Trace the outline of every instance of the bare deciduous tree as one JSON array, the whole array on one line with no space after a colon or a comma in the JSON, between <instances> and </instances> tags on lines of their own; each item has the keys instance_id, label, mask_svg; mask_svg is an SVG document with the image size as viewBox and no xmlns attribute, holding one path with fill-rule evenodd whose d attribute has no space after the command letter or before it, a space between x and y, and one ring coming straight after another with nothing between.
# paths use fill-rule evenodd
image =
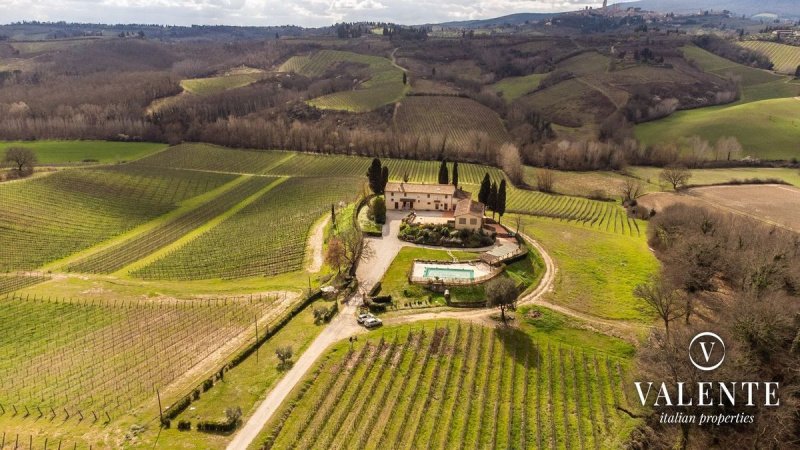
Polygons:
<instances>
[{"instance_id":1,"label":"bare deciduous tree","mask_svg":"<svg viewBox=\"0 0 800 450\"><path fill-rule=\"evenodd\" d=\"M743 152L743 148L742 146L736 137L721 137L716 143L714 149L715 155L715 159L719 160L724 159L729 160L740 158Z\"/></svg>"},{"instance_id":2,"label":"bare deciduous tree","mask_svg":"<svg viewBox=\"0 0 800 450\"><path fill-rule=\"evenodd\" d=\"M501 146L499 154L499 162L501 167L513 184L518 185L523 181L524 176L522 159L521 159L518 147L510 143L506 143Z\"/></svg>"},{"instance_id":3,"label":"bare deciduous tree","mask_svg":"<svg viewBox=\"0 0 800 450\"><path fill-rule=\"evenodd\" d=\"M11 147L6 150L4 161L14 166L14 170L20 175L27 175L33 172L33 168L37 161L36 155L34 151L28 148L22 147Z\"/></svg>"},{"instance_id":4,"label":"bare deciduous tree","mask_svg":"<svg viewBox=\"0 0 800 450\"><path fill-rule=\"evenodd\" d=\"M686 185L691 177L691 173L687 168L680 166L671 166L665 168L659 175L660 179L672 185L673 189L677 191Z\"/></svg>"},{"instance_id":5,"label":"bare deciduous tree","mask_svg":"<svg viewBox=\"0 0 800 450\"><path fill-rule=\"evenodd\" d=\"M548 169L539 169L536 173L536 177L537 189L542 192L553 192L553 188L555 181L555 175L553 171Z\"/></svg>"},{"instance_id":6,"label":"bare deciduous tree","mask_svg":"<svg viewBox=\"0 0 800 450\"><path fill-rule=\"evenodd\" d=\"M624 182L617 188L622 196L624 202L630 202L639 198L645 193L644 188L641 182L632 178L626 178Z\"/></svg>"},{"instance_id":7,"label":"bare deciduous tree","mask_svg":"<svg viewBox=\"0 0 800 450\"><path fill-rule=\"evenodd\" d=\"M683 303L679 291L671 286L661 278L657 278L648 283L637 285L634 289L634 295L645 302L651 309L655 311L664 322L666 335L669 335L669 326L670 322L680 317L684 314Z\"/></svg>"}]
</instances>

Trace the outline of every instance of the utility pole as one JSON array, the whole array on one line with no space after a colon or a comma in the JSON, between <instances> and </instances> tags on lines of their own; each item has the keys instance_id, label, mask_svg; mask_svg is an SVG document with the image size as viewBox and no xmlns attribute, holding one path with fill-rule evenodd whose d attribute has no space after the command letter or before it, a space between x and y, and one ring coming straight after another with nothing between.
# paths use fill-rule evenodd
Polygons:
<instances>
[{"instance_id":1,"label":"utility pole","mask_svg":"<svg viewBox=\"0 0 800 450\"><path fill-rule=\"evenodd\" d=\"M158 389L156 389L159 407L159 409L160 421L162 428L164 423L163 420L163 413L161 400L160 395L160 393Z\"/></svg>"}]
</instances>

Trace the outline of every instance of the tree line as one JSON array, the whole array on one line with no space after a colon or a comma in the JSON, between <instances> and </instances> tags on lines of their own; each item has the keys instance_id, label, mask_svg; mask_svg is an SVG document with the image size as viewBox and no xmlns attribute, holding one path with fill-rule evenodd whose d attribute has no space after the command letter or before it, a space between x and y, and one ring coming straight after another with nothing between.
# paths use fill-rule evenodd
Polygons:
<instances>
[{"instance_id":1,"label":"tree line","mask_svg":"<svg viewBox=\"0 0 800 450\"><path fill-rule=\"evenodd\" d=\"M633 433L630 448L783 448L784 444L800 440L797 411L800 406L800 269L800 238L797 234L748 218L686 205L672 205L654 217L648 228L648 243L662 263L662 270L651 281L636 287L634 294L658 316L664 328L654 329L637 355L638 376L642 379L684 381L685 398L697 398L697 381L768 381L781 383L778 393L779 407L765 407L762 402L746 407L745 389L735 391L736 409L724 404L704 408L697 404L681 406L671 405L649 411L642 426ZM725 363L713 372L702 372L688 362L686 350L691 339L699 332L710 330L719 335L725 343ZM754 425L700 426L685 423L675 426L660 423L658 415L663 412L693 414L728 414L742 412L756 416ZM673 386L669 393L675 399L678 395Z\"/></svg>"}]
</instances>

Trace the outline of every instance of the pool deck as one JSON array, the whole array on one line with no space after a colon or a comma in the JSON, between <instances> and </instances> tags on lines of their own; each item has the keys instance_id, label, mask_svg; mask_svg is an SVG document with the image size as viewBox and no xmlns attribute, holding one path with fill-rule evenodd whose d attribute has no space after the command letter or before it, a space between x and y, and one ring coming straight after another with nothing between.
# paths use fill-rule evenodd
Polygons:
<instances>
[{"instance_id":1,"label":"pool deck","mask_svg":"<svg viewBox=\"0 0 800 450\"><path fill-rule=\"evenodd\" d=\"M449 263L445 262L437 263L433 263L416 261L413 265L412 276L415 279L426 279L429 277L425 277L425 269L431 267L454 270L473 271L473 279L480 279L488 275L492 272L492 267L485 263L481 262L476 262L468 263L464 262L460 263ZM470 278L457 277L453 279L468 281Z\"/></svg>"}]
</instances>

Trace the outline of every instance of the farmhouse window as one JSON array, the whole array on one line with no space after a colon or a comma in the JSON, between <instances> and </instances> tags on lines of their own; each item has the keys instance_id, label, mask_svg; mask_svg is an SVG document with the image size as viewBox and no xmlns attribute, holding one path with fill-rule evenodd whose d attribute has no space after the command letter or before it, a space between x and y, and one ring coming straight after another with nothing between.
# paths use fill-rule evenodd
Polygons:
<instances>
[{"instance_id":1,"label":"farmhouse window","mask_svg":"<svg viewBox=\"0 0 800 450\"><path fill-rule=\"evenodd\" d=\"M459 223L463 225L464 224L466 224L466 219L464 218L460 218L459 221Z\"/></svg>"},{"instance_id":2,"label":"farmhouse window","mask_svg":"<svg viewBox=\"0 0 800 450\"><path fill-rule=\"evenodd\" d=\"M470 224L473 225L477 224L477 219L473 218L470 219Z\"/></svg>"}]
</instances>

